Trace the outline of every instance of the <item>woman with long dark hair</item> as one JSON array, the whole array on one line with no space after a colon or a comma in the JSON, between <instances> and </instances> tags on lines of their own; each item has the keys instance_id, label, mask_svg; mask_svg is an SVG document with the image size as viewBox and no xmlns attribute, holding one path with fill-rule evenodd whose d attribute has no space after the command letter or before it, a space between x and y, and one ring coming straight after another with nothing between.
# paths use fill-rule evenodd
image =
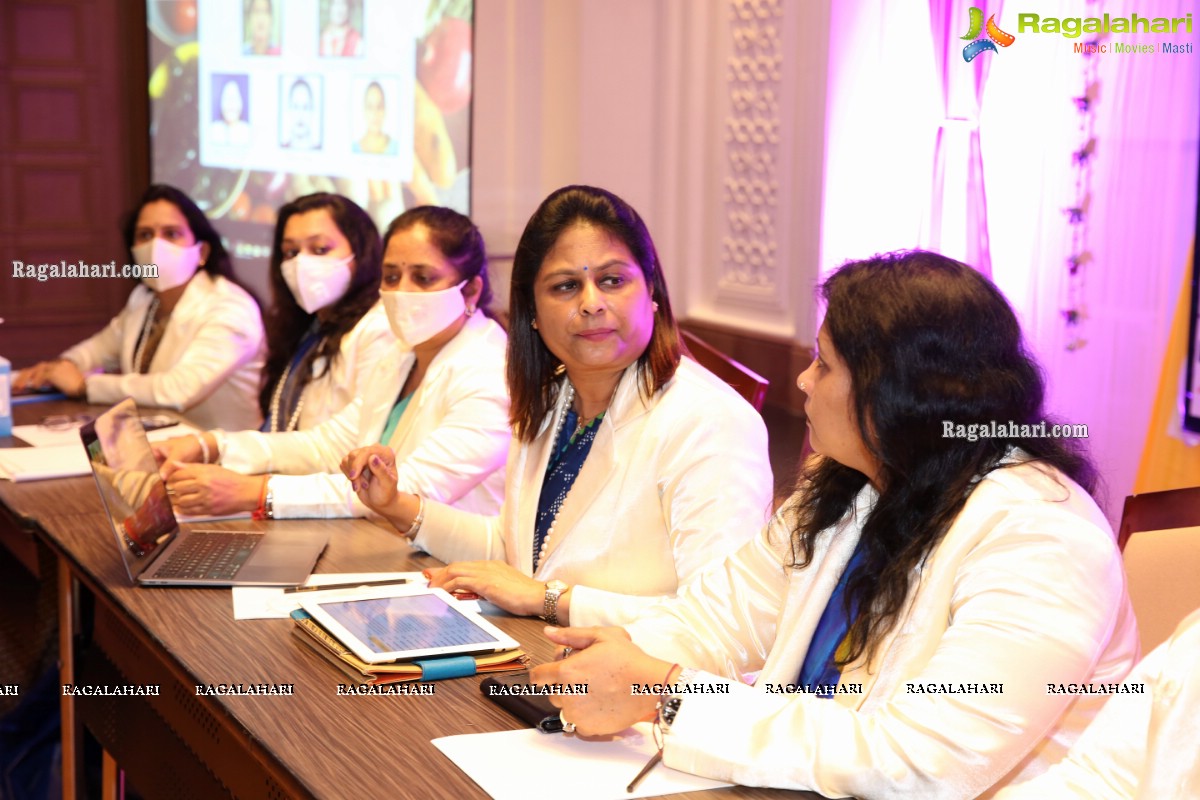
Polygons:
<instances>
[{"instance_id":1,"label":"woman with long dark hair","mask_svg":"<svg viewBox=\"0 0 1200 800\"><path fill-rule=\"evenodd\" d=\"M58 360L40 363L17 374L13 388L52 387L68 395L99 404L112 403L130 396L142 407L162 407L184 412L193 425L239 428L259 425L260 416L254 402L262 361L263 325L257 301L235 278L230 258L210 221L188 196L174 187L151 185L122 225L130 264L155 265L157 275L146 278L132 291L124 308L101 332L65 351Z\"/></svg>"},{"instance_id":2,"label":"woman with long dark hair","mask_svg":"<svg viewBox=\"0 0 1200 800\"><path fill-rule=\"evenodd\" d=\"M589 186L570 186L553 192L531 216L516 250L512 274L507 375L514 442L508 461L503 510L498 518L472 515L397 488L388 450L376 446L351 453L342 465L363 500L423 549L451 565L433 575L430 585L475 592L511 612L585 624L625 622L690 581L709 558L734 551L754 530L734 524L751 518L763 522L769 510L772 482L765 427L757 412L724 382L682 354L665 279L651 236L637 212L617 195Z\"/></svg>"},{"instance_id":3,"label":"woman with long dark hair","mask_svg":"<svg viewBox=\"0 0 1200 800\"><path fill-rule=\"evenodd\" d=\"M800 377L816 457L805 465L797 492L756 539L723 562L712 563L691 593L655 608L626 629L547 629L551 639L568 647L567 658L534 670L538 682L588 683L587 699L555 698L568 725L590 735L620 730L638 719L656 716L665 733L664 763L710 777L750 784L814 790L831 797L973 797L1043 770L1063 753L1101 704L1097 696L1055 691L1055 687L1121 681L1137 656L1137 632L1112 531L1091 496L1096 474L1082 451L1043 412L1044 383L1024 345L1016 316L994 285L967 266L918 250L847 264L824 281L826 313L814 362ZM745 685L740 676L757 671L756 685ZM654 687L645 694L631 694L631 685Z\"/></svg>"},{"instance_id":4,"label":"woman with long dark hair","mask_svg":"<svg viewBox=\"0 0 1200 800\"><path fill-rule=\"evenodd\" d=\"M404 212L390 224L384 236L380 298L391 344L387 353L359 380L347 407L312 428L269 432L249 431L205 435L207 450L223 465L181 464L171 458L165 470L176 507L187 513L222 514L249 510L274 518L364 516L367 512L337 467L348 450L377 442L401 465L394 479L399 487L475 512L494 513L499 508L504 460L510 438L507 421L509 404L503 381L505 333L486 313L491 299L484 242L476 226L465 216L445 207L417 207ZM184 454L196 461L194 447Z\"/></svg>"},{"instance_id":5,"label":"woman with long dark hair","mask_svg":"<svg viewBox=\"0 0 1200 800\"><path fill-rule=\"evenodd\" d=\"M282 432L311 428L340 411L363 391L379 359L389 352L393 343L379 298L382 250L378 231L367 213L354 202L338 194L320 192L300 197L279 209L270 264L270 278L274 302L266 321L268 352L259 404L264 418L263 432Z\"/></svg>"}]
</instances>

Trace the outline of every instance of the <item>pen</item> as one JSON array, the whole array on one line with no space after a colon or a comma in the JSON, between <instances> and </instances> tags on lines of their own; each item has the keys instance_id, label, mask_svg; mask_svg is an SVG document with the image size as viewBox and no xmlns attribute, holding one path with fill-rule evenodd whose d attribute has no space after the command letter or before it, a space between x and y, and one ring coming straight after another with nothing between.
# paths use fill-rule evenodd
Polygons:
<instances>
[{"instance_id":1,"label":"pen","mask_svg":"<svg viewBox=\"0 0 1200 800\"><path fill-rule=\"evenodd\" d=\"M663 752L660 748L650 759L630 783L626 788L627 793L633 792L637 785L663 758Z\"/></svg>"},{"instance_id":2,"label":"pen","mask_svg":"<svg viewBox=\"0 0 1200 800\"><path fill-rule=\"evenodd\" d=\"M408 583L408 579L392 579L388 580L355 582L321 585L310 585L284 588L284 593L294 593L365 587L371 587L395 585L402 585Z\"/></svg>"}]
</instances>

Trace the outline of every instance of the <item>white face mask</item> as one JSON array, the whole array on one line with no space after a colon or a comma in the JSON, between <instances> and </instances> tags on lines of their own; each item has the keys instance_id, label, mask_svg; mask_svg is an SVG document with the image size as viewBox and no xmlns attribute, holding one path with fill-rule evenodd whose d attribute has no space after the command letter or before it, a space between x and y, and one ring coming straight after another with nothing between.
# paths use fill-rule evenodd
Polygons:
<instances>
[{"instance_id":1,"label":"white face mask","mask_svg":"<svg viewBox=\"0 0 1200 800\"><path fill-rule=\"evenodd\" d=\"M197 243L189 247L182 247L155 236L153 240L136 245L131 250L135 263L156 265L158 272L158 277L148 277L141 279L152 291L161 292L175 288L188 282L196 272L200 264L202 243Z\"/></svg>"},{"instance_id":2,"label":"white face mask","mask_svg":"<svg viewBox=\"0 0 1200 800\"><path fill-rule=\"evenodd\" d=\"M281 270L284 280L300 307L311 314L340 300L349 286L352 277L349 265L354 259L353 254L340 259L332 256L300 253L281 263Z\"/></svg>"},{"instance_id":3,"label":"white face mask","mask_svg":"<svg viewBox=\"0 0 1200 800\"><path fill-rule=\"evenodd\" d=\"M461 290L466 284L465 279L456 286L447 289L427 292L381 291L380 296L387 314L389 324L396 337L407 346L412 347L428 340L443 330L466 312L466 302Z\"/></svg>"}]
</instances>

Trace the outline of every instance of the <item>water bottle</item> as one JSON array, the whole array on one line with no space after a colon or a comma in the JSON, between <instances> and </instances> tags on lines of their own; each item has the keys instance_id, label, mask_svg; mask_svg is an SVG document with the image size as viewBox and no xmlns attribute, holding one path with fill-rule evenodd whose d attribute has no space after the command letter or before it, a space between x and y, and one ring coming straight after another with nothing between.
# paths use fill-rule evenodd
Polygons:
<instances>
[{"instance_id":1,"label":"water bottle","mask_svg":"<svg viewBox=\"0 0 1200 800\"><path fill-rule=\"evenodd\" d=\"M9 361L0 356L0 436L11 436L13 424L11 396L11 365Z\"/></svg>"}]
</instances>

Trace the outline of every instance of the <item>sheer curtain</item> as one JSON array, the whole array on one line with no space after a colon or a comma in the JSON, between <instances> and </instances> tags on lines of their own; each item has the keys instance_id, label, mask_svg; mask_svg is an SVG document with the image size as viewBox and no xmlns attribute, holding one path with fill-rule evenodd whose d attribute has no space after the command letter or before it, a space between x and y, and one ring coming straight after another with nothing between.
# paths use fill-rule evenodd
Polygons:
<instances>
[{"instance_id":1,"label":"sheer curtain","mask_svg":"<svg viewBox=\"0 0 1200 800\"><path fill-rule=\"evenodd\" d=\"M936 80L940 87L942 118L936 132L931 196L922 236L922 245L973 266L985 275L991 275L983 162L980 146L979 115L989 69L997 53L980 55L967 64L961 52L968 42L960 38L968 32L969 11L973 7L981 7L984 21L993 16L1000 20L1001 3L996 1L986 4L978 0L928 0Z\"/></svg>"},{"instance_id":2,"label":"sheer curtain","mask_svg":"<svg viewBox=\"0 0 1200 800\"><path fill-rule=\"evenodd\" d=\"M981 143L988 180L988 222L994 279L1018 309L1027 335L1049 378L1048 406L1066 422L1088 424L1090 447L1107 485L1106 512L1117 522L1125 495L1131 493L1154 402L1154 393L1191 244L1195 217L1200 78L1197 55L1100 53L1095 128L1097 146L1093 161L1092 194L1087 216L1092 263L1084 268L1083 295L1088 316L1081 331L1087 346L1069 353L1062 310L1067 306L1067 259L1071 236L1063 209L1075 204L1075 185L1071 154L1082 145L1078 115L1072 99L1083 93L1084 56L1073 53L1072 40L1058 35L1023 35L993 63L981 114ZM1193 5L1183 1L1091 3L1075 0L1054 6L1056 16L1185 16ZM1113 34L1103 41L1133 43L1185 42L1194 37L1157 34Z\"/></svg>"},{"instance_id":3,"label":"sheer curtain","mask_svg":"<svg viewBox=\"0 0 1200 800\"><path fill-rule=\"evenodd\" d=\"M1070 230L1063 210L1075 203L1075 174L1070 155L1083 144L1074 98L1083 93L1084 57L1073 52L1074 40L1055 34L1019 34L1013 5L1004 17L995 3L975 2L1017 41L966 65L961 56L971 3L964 0L856 0L832 6L821 264L824 273L849 258L926 244L989 271L1016 308L1033 351L1045 367L1049 384L1048 407L1065 422L1088 424L1089 444L1107 485L1106 511L1114 522L1133 484L1195 219L1197 136L1200 102L1200 54L1100 54L1092 196L1088 216L1091 264L1085 268L1083 294L1088 315L1081 330L1087 346L1069 353L1062 311L1066 306ZM1056 16L1183 16L1194 9L1184 0L1149 0L1094 3L1066 0L1053 6ZM1193 35L1115 34L1107 42L1192 41ZM978 131L971 116L976 103Z\"/></svg>"}]
</instances>

